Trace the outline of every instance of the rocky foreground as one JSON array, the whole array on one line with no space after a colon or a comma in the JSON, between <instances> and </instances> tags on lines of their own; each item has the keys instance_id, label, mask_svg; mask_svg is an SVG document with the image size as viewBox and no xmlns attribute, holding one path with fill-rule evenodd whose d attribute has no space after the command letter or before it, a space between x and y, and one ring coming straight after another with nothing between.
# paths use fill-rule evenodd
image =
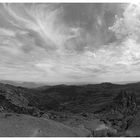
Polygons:
<instances>
[{"instance_id":1,"label":"rocky foreground","mask_svg":"<svg viewBox=\"0 0 140 140\"><path fill-rule=\"evenodd\" d=\"M72 128L65 125L61 123L53 121L53 120L46 119L34 117L27 115L16 114L10 113L1 113L0 116L0 136L2 137L6 136L7 137L30 137L28 136L35 137L35 136L42 137L71 137L90 136L90 132L87 130L83 128Z\"/></svg>"}]
</instances>

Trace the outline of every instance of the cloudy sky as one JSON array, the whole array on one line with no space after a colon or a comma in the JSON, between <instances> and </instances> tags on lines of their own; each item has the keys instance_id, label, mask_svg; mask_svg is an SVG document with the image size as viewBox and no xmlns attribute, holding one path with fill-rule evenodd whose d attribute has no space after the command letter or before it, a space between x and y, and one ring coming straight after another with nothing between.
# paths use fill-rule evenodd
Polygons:
<instances>
[{"instance_id":1,"label":"cloudy sky","mask_svg":"<svg viewBox=\"0 0 140 140\"><path fill-rule=\"evenodd\" d=\"M140 9L140 5L136 4L118 3L107 4L103 3L97 4L98 3L82 4L70 3L64 4L60 3L46 4L34 4L1 4L0 5L0 79L9 80L26 81L45 82L58 83L73 82L77 83L82 82L105 82L128 81L135 81L140 80Z\"/></svg>"}]
</instances>

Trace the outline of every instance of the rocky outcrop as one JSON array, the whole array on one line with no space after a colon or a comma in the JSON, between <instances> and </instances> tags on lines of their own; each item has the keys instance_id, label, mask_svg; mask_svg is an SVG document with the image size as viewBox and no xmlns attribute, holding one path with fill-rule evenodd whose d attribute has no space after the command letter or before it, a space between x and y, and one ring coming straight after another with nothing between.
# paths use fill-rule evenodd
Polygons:
<instances>
[{"instance_id":1,"label":"rocky outcrop","mask_svg":"<svg viewBox=\"0 0 140 140\"><path fill-rule=\"evenodd\" d=\"M22 106L17 106L19 105L15 103L14 105L14 102L7 98L6 94L1 94L0 97L0 112L11 112L21 114L28 114L34 116L40 117L43 113L44 112L42 112L38 109L36 107Z\"/></svg>"},{"instance_id":2,"label":"rocky outcrop","mask_svg":"<svg viewBox=\"0 0 140 140\"><path fill-rule=\"evenodd\" d=\"M135 114L137 110L136 99L134 92L122 91L121 91L116 98L115 97L113 101L114 103L114 108L115 106L114 110L116 111L120 111L119 112L126 116L130 115L134 115Z\"/></svg>"},{"instance_id":3,"label":"rocky outcrop","mask_svg":"<svg viewBox=\"0 0 140 140\"><path fill-rule=\"evenodd\" d=\"M114 98L112 103L108 105L100 111L101 116L101 120L106 124L111 126L111 127L115 129L119 132L125 131L131 124L137 112L137 107L135 95L133 92L130 92L122 90L118 95Z\"/></svg>"}]
</instances>

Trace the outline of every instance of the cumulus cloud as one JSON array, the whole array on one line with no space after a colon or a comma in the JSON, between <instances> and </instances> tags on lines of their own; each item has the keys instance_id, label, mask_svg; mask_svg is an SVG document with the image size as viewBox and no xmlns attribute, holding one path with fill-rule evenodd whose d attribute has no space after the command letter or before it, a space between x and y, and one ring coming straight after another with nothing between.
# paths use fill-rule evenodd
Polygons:
<instances>
[{"instance_id":1,"label":"cumulus cloud","mask_svg":"<svg viewBox=\"0 0 140 140\"><path fill-rule=\"evenodd\" d=\"M139 45L140 45L139 39L140 31L140 18L139 20L140 13L140 5L129 4L126 8L123 14L123 17L119 18L116 15L116 21L112 27L110 27L110 30L114 31L116 35L120 40L121 38L120 49L122 49L123 54L122 58L121 63L123 63L127 65L132 64L137 62L135 61L139 61L140 57L140 49Z\"/></svg>"}]
</instances>

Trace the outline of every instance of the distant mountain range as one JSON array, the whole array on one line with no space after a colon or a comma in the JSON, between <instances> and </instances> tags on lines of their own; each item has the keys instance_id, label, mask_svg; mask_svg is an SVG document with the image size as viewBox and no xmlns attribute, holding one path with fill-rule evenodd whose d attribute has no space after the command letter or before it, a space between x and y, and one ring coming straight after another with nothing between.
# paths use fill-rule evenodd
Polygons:
<instances>
[{"instance_id":1,"label":"distant mountain range","mask_svg":"<svg viewBox=\"0 0 140 140\"><path fill-rule=\"evenodd\" d=\"M8 80L0 80L1 83L10 84L11 85L24 87L29 88L34 88L39 87L45 85L44 83L30 82L14 81Z\"/></svg>"},{"instance_id":2,"label":"distant mountain range","mask_svg":"<svg viewBox=\"0 0 140 140\"><path fill-rule=\"evenodd\" d=\"M88 85L99 84L103 84L101 83L89 83L83 82L79 83L67 82L65 84L61 83L57 84L59 83L50 83L36 82L31 82L19 81L5 80L0 80L0 83L8 84L16 86L24 87L28 88L32 88L43 87L48 86L63 85ZM138 81L123 81L119 82L115 82L111 84L123 84L121 85L132 83L138 83ZM111 83L109 82L102 82L105 83Z\"/></svg>"}]
</instances>

